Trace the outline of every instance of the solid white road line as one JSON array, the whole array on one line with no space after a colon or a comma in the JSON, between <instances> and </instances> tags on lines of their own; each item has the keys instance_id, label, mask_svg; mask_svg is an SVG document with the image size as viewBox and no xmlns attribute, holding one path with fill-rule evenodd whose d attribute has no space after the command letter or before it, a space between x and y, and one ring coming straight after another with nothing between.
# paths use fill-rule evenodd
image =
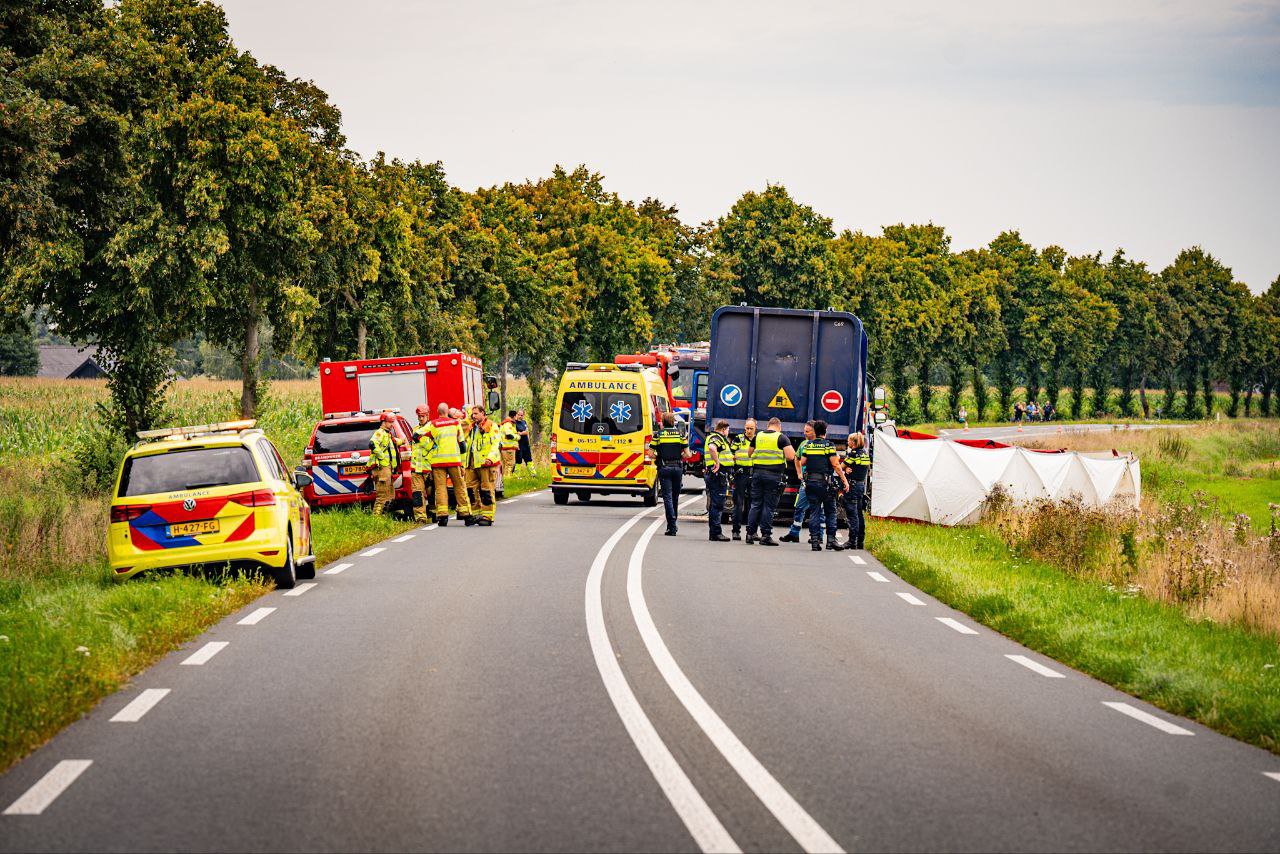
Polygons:
<instances>
[{"instance_id":1,"label":"solid white road line","mask_svg":"<svg viewBox=\"0 0 1280 854\"><path fill-rule=\"evenodd\" d=\"M890 579L888 579L880 573L875 571L868 571L867 574L873 581L884 583L888 583Z\"/></svg>"},{"instance_id":2,"label":"solid white road line","mask_svg":"<svg viewBox=\"0 0 1280 854\"><path fill-rule=\"evenodd\" d=\"M633 550L628 567L627 588L633 618L650 655L672 691L708 737L752 791L806 852L840 852L844 851L764 767L717 714L692 684L674 659L658 631L646 603L642 586L643 558L649 543L664 519L656 520L644 531Z\"/></svg>"},{"instance_id":3,"label":"solid white road line","mask_svg":"<svg viewBox=\"0 0 1280 854\"><path fill-rule=\"evenodd\" d=\"M1046 666L1026 656L1007 653L1005 657L1043 676L1050 678L1065 678L1065 674L1061 673Z\"/></svg>"},{"instance_id":4,"label":"solid white road line","mask_svg":"<svg viewBox=\"0 0 1280 854\"><path fill-rule=\"evenodd\" d=\"M260 607L237 622L237 625L255 625L277 609L273 607Z\"/></svg>"},{"instance_id":5,"label":"solid white road line","mask_svg":"<svg viewBox=\"0 0 1280 854\"><path fill-rule=\"evenodd\" d=\"M409 533L401 536L392 540L393 543L400 543L408 541L414 538L415 534Z\"/></svg>"},{"instance_id":6,"label":"solid white road line","mask_svg":"<svg viewBox=\"0 0 1280 854\"><path fill-rule=\"evenodd\" d=\"M1111 702L1103 701L1104 705L1130 717L1147 724L1169 734L1193 736L1194 732L1153 715L1124 702Z\"/></svg>"},{"instance_id":7,"label":"solid white road line","mask_svg":"<svg viewBox=\"0 0 1280 854\"><path fill-rule=\"evenodd\" d=\"M316 583L311 582L301 584L283 594L286 596L301 596L309 590L316 586Z\"/></svg>"},{"instance_id":8,"label":"solid white road line","mask_svg":"<svg viewBox=\"0 0 1280 854\"><path fill-rule=\"evenodd\" d=\"M848 555L849 559L856 565L866 565L866 561L861 556L857 555Z\"/></svg>"},{"instance_id":9,"label":"solid white road line","mask_svg":"<svg viewBox=\"0 0 1280 854\"><path fill-rule=\"evenodd\" d=\"M1280 772L1263 772L1264 776L1265 776L1280 783Z\"/></svg>"},{"instance_id":10,"label":"solid white road line","mask_svg":"<svg viewBox=\"0 0 1280 854\"><path fill-rule=\"evenodd\" d=\"M381 552L385 551L385 547L374 547L360 554L361 557L371 557L381 553Z\"/></svg>"},{"instance_id":11,"label":"solid white road line","mask_svg":"<svg viewBox=\"0 0 1280 854\"><path fill-rule=\"evenodd\" d=\"M216 642L208 642L188 658L181 662L182 665L203 665L228 645L230 642L218 641Z\"/></svg>"},{"instance_id":12,"label":"solid white road line","mask_svg":"<svg viewBox=\"0 0 1280 854\"><path fill-rule=\"evenodd\" d=\"M62 760L5 810L3 815L39 815L92 764L92 760Z\"/></svg>"},{"instance_id":13,"label":"solid white road line","mask_svg":"<svg viewBox=\"0 0 1280 854\"><path fill-rule=\"evenodd\" d=\"M740 849L696 789L658 734L627 683L611 644L604 619L601 584L604 568L617 543L651 508L636 514L613 533L596 554L589 572L585 589L585 611L589 641L597 667L607 692L633 743L676 812L701 850L705 852L728 852L736 854Z\"/></svg>"},{"instance_id":14,"label":"solid white road line","mask_svg":"<svg viewBox=\"0 0 1280 854\"><path fill-rule=\"evenodd\" d=\"M937 620L958 632L962 634L975 635L979 633L977 631L967 626L952 618L946 617L936 617Z\"/></svg>"},{"instance_id":15,"label":"solid white road line","mask_svg":"<svg viewBox=\"0 0 1280 854\"><path fill-rule=\"evenodd\" d=\"M147 689L142 692L132 701L110 718L110 722L137 722L152 708L170 692L170 688L162 689Z\"/></svg>"},{"instance_id":16,"label":"solid white road line","mask_svg":"<svg viewBox=\"0 0 1280 854\"><path fill-rule=\"evenodd\" d=\"M323 574L328 575L336 575L350 568L354 564L348 563L340 563L329 569L325 570Z\"/></svg>"},{"instance_id":17,"label":"solid white road line","mask_svg":"<svg viewBox=\"0 0 1280 854\"><path fill-rule=\"evenodd\" d=\"M910 593L898 591L896 595L908 603L915 606L924 606L926 602L924 602Z\"/></svg>"}]
</instances>

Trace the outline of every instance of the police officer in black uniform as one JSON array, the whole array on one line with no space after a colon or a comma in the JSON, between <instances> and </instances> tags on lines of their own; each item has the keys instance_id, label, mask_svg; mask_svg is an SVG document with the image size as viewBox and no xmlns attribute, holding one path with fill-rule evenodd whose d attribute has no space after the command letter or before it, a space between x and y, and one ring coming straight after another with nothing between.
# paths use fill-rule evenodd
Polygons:
<instances>
[{"instance_id":1,"label":"police officer in black uniform","mask_svg":"<svg viewBox=\"0 0 1280 854\"><path fill-rule=\"evenodd\" d=\"M816 438L808 440L802 453L803 459L804 487L809 506L810 543L812 550L818 551L822 549L822 525L825 514L828 550L838 551L844 549L836 540L837 520L835 510L836 491L834 482L837 478L847 492L848 484L840 465L840 455L838 449L826 438L827 424L824 420L814 420L811 425Z\"/></svg>"},{"instance_id":2,"label":"police officer in black uniform","mask_svg":"<svg viewBox=\"0 0 1280 854\"><path fill-rule=\"evenodd\" d=\"M729 422L722 419L715 423L714 431L707 435L705 444L704 477L708 499L708 525L710 541L727 542L730 538L722 534L722 520L729 474L735 470L735 458L728 439Z\"/></svg>"},{"instance_id":3,"label":"police officer in black uniform","mask_svg":"<svg viewBox=\"0 0 1280 854\"><path fill-rule=\"evenodd\" d=\"M751 503L751 481L753 468L750 454L752 441L756 434L756 420L749 418L744 422L743 433L729 440L734 459L732 490L732 540L741 540L741 529L746 525Z\"/></svg>"},{"instance_id":4,"label":"police officer in black uniform","mask_svg":"<svg viewBox=\"0 0 1280 854\"><path fill-rule=\"evenodd\" d=\"M861 433L851 433L848 438L846 450L841 460L841 465L847 477L848 487L844 495L844 505L849 526L849 538L844 547L850 549L863 549L865 542L865 521L863 517L867 480L871 465L871 458L866 448L865 436Z\"/></svg>"},{"instance_id":5,"label":"police officer in black uniform","mask_svg":"<svg viewBox=\"0 0 1280 854\"><path fill-rule=\"evenodd\" d=\"M662 490L667 525L666 536L675 536L677 532L677 518L679 494L682 486L683 468L683 461L688 455L686 439L675 426L676 422L674 413L666 412L662 417L663 427L654 436L653 447L658 469L658 480Z\"/></svg>"}]
</instances>

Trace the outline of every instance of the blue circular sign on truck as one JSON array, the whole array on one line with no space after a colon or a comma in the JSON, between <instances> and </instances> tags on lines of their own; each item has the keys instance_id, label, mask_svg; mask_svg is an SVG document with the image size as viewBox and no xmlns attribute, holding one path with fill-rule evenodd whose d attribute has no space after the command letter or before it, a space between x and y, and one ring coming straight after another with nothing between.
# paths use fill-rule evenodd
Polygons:
<instances>
[{"instance_id":1,"label":"blue circular sign on truck","mask_svg":"<svg viewBox=\"0 0 1280 854\"><path fill-rule=\"evenodd\" d=\"M727 406L734 406L741 402L742 398L742 391L740 387L734 384L727 384L721 388L719 396L721 401Z\"/></svg>"}]
</instances>

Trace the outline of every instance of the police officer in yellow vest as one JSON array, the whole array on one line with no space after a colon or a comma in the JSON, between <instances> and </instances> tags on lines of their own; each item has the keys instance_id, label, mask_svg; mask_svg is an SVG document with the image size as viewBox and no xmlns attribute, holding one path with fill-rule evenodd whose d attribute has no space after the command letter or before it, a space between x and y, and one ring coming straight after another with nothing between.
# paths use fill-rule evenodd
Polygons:
<instances>
[{"instance_id":1,"label":"police officer in yellow vest","mask_svg":"<svg viewBox=\"0 0 1280 854\"><path fill-rule=\"evenodd\" d=\"M458 518L462 520L469 526L475 523L468 500L462 465L463 431L458 421L449 415L450 410L446 403L440 403L437 410L439 416L429 424L425 437L431 444L428 460L431 468L435 499L435 511L438 524L443 527L448 524L448 486L452 486Z\"/></svg>"},{"instance_id":2,"label":"police officer in yellow vest","mask_svg":"<svg viewBox=\"0 0 1280 854\"><path fill-rule=\"evenodd\" d=\"M708 434L704 446L704 479L708 501L708 525L710 541L727 542L730 538L723 535L722 528L722 517L724 510L726 490L729 477L735 468L735 457L730 448L728 437L729 424L727 420L720 419L715 424L714 431Z\"/></svg>"},{"instance_id":3,"label":"police officer in yellow vest","mask_svg":"<svg viewBox=\"0 0 1280 854\"><path fill-rule=\"evenodd\" d=\"M394 498L393 485L394 471L399 469L401 461L395 438L391 431L396 417L390 412L383 412L378 429L374 431L370 439L369 472L374 481L375 497L372 513L379 515Z\"/></svg>"},{"instance_id":4,"label":"police officer in yellow vest","mask_svg":"<svg viewBox=\"0 0 1280 854\"><path fill-rule=\"evenodd\" d=\"M483 407L475 404L471 411L470 429L467 435L467 445L464 457L468 491L474 495L473 508L478 508L478 525L489 526L493 524L495 513L495 471L500 462L499 447L499 432L496 425L488 418Z\"/></svg>"},{"instance_id":5,"label":"police officer in yellow vest","mask_svg":"<svg viewBox=\"0 0 1280 854\"><path fill-rule=\"evenodd\" d=\"M753 467L751 491L752 495L751 508L748 518L746 544L758 542L762 545L775 546L780 544L772 538L772 521L783 486L785 465L795 460L795 452L788 438L780 432L781 422L777 417L770 419L764 432L756 435L752 441L750 453Z\"/></svg>"},{"instance_id":6,"label":"police officer in yellow vest","mask_svg":"<svg viewBox=\"0 0 1280 854\"><path fill-rule=\"evenodd\" d=\"M499 426L500 444L500 452L504 476L509 476L514 472L519 444L519 433L515 424L516 410L509 410L507 417Z\"/></svg>"},{"instance_id":7,"label":"police officer in yellow vest","mask_svg":"<svg viewBox=\"0 0 1280 854\"><path fill-rule=\"evenodd\" d=\"M753 467L750 455L751 443L757 432L757 422L749 418L744 423L743 433L729 441L734 460L732 488L732 539L741 540L741 531L747 521L751 500L751 478Z\"/></svg>"},{"instance_id":8,"label":"police officer in yellow vest","mask_svg":"<svg viewBox=\"0 0 1280 854\"><path fill-rule=\"evenodd\" d=\"M430 425L429 408L425 405L418 405L415 410L418 422L411 436L412 447L411 452L411 473L414 514L415 520L419 522L428 522L427 506L432 500L431 478L429 461L431 445L425 438Z\"/></svg>"},{"instance_id":9,"label":"police officer in yellow vest","mask_svg":"<svg viewBox=\"0 0 1280 854\"><path fill-rule=\"evenodd\" d=\"M666 412L662 417L663 427L655 434L652 444L658 467L658 479L662 489L667 526L666 536L675 536L677 532L677 517L679 494L682 486L683 468L683 460L688 457L687 444L685 437L675 426L676 421L674 413Z\"/></svg>"}]
</instances>

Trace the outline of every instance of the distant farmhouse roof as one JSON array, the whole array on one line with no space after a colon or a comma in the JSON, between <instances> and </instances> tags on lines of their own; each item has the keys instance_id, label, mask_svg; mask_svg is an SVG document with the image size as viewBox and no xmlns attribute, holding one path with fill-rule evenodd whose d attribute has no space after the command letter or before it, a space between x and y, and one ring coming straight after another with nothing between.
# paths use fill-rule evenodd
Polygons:
<instances>
[{"instance_id":1,"label":"distant farmhouse roof","mask_svg":"<svg viewBox=\"0 0 1280 854\"><path fill-rule=\"evenodd\" d=\"M107 377L106 372L96 360L96 348L84 348L62 345L43 345L38 348L40 364L37 376L43 378L66 379L94 379Z\"/></svg>"}]
</instances>

